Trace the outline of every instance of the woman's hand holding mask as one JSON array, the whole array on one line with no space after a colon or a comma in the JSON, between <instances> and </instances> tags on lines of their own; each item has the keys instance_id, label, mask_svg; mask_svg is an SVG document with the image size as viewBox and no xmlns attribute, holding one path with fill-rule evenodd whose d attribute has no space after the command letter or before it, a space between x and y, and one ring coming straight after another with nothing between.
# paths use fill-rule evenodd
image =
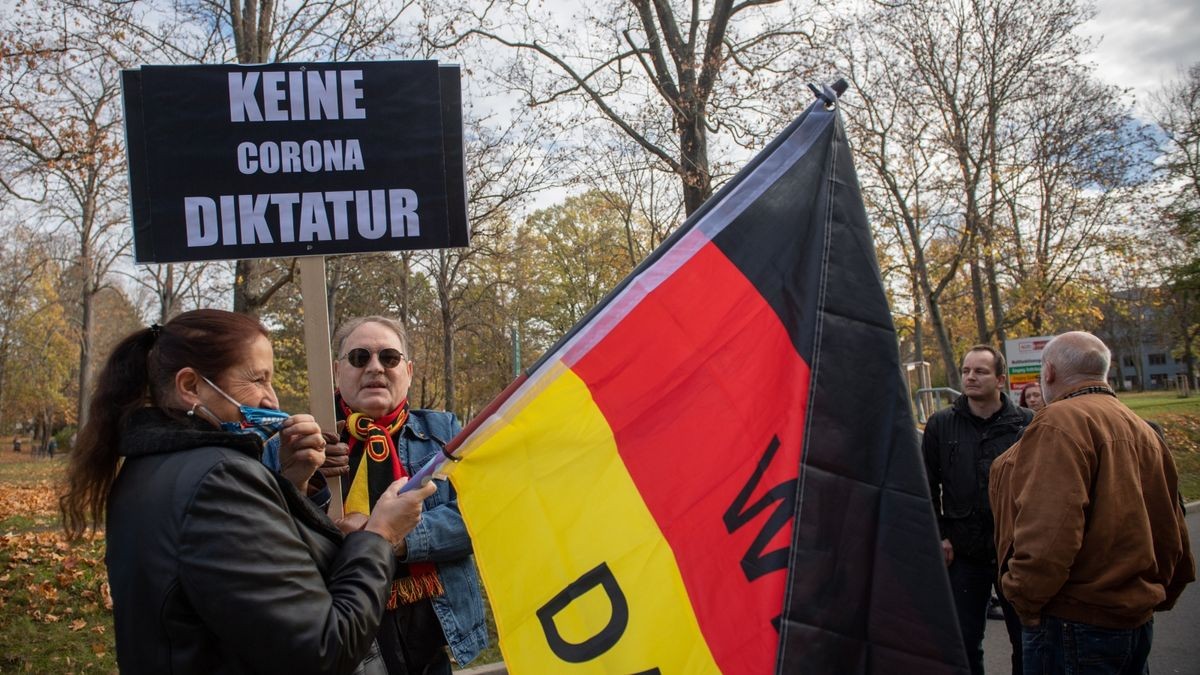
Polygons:
<instances>
[{"instance_id":1,"label":"woman's hand holding mask","mask_svg":"<svg viewBox=\"0 0 1200 675\"><path fill-rule=\"evenodd\" d=\"M325 463L327 442L314 418L306 413L292 416L285 420L280 430L280 447L279 451L280 473L303 493L309 480L317 469Z\"/></svg>"}]
</instances>

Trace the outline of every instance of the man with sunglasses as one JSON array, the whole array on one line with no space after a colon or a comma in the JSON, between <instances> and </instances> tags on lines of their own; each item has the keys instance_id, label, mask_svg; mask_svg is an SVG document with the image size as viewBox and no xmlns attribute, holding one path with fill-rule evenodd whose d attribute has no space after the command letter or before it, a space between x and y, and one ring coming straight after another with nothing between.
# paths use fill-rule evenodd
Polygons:
<instances>
[{"instance_id":1,"label":"man with sunglasses","mask_svg":"<svg viewBox=\"0 0 1200 675\"><path fill-rule=\"evenodd\" d=\"M348 466L341 467L346 514L368 514L385 487L397 478L411 476L461 430L453 413L409 408L408 395L413 372L405 329L399 322L381 315L350 319L334 334L333 345L337 352L334 369L338 418L345 421L340 440L349 446ZM425 510L417 527L395 548L400 564L377 637L390 674L450 674L451 666L445 645L461 667L471 661L488 643L482 600L472 555L472 547L459 511L456 493L448 481L439 481L436 493L424 502Z\"/></svg>"}]
</instances>

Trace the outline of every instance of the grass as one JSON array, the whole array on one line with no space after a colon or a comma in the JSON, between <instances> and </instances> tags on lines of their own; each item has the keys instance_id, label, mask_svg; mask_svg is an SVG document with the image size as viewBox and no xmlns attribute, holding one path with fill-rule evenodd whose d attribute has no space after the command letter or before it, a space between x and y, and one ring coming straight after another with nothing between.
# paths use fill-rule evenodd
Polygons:
<instances>
[{"instance_id":1,"label":"grass","mask_svg":"<svg viewBox=\"0 0 1200 675\"><path fill-rule=\"evenodd\" d=\"M1145 418L1157 421L1160 416L1175 414L1180 415L1186 414L1200 415L1200 394L1194 394L1186 398L1182 398L1172 391L1159 392L1120 393L1119 398L1136 413Z\"/></svg>"},{"instance_id":2,"label":"grass","mask_svg":"<svg viewBox=\"0 0 1200 675\"><path fill-rule=\"evenodd\" d=\"M1161 425L1176 462L1180 480L1180 489L1186 501L1200 500L1200 394L1181 399L1174 391L1160 392L1122 393L1118 397L1136 413L1146 419L1154 421Z\"/></svg>"},{"instance_id":3,"label":"grass","mask_svg":"<svg viewBox=\"0 0 1200 675\"><path fill-rule=\"evenodd\" d=\"M103 539L99 537L68 544L57 525L56 486L65 464L62 460L33 459L28 453L15 454L6 450L0 453L0 672L59 673L112 673L117 671L113 643L111 603L103 559Z\"/></svg>"}]
</instances>

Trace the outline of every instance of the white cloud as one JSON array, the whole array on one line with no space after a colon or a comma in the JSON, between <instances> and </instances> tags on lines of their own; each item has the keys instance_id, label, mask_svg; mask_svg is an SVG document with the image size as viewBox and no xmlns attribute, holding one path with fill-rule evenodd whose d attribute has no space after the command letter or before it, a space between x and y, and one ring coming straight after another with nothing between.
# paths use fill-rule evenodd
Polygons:
<instances>
[{"instance_id":1,"label":"white cloud","mask_svg":"<svg viewBox=\"0 0 1200 675\"><path fill-rule=\"evenodd\" d=\"M1083 34L1100 41L1090 58L1098 65L1100 77L1110 84L1132 88L1140 101L1169 81L1177 78L1182 70L1200 60L1200 41L1196 38L1200 27L1200 3L1195 0L1098 0L1096 17L1083 27Z\"/></svg>"}]
</instances>

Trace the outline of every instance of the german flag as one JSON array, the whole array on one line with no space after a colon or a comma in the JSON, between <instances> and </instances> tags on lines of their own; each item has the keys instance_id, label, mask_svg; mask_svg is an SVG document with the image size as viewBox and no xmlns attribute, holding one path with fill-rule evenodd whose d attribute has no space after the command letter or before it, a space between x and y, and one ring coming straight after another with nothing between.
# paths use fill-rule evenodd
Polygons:
<instances>
[{"instance_id":1,"label":"german flag","mask_svg":"<svg viewBox=\"0 0 1200 675\"><path fill-rule=\"evenodd\" d=\"M504 659L512 673L763 673L966 672L966 668L898 359L896 340L844 131L828 91L805 112L455 440L462 462L451 473L498 626Z\"/></svg>"}]
</instances>

